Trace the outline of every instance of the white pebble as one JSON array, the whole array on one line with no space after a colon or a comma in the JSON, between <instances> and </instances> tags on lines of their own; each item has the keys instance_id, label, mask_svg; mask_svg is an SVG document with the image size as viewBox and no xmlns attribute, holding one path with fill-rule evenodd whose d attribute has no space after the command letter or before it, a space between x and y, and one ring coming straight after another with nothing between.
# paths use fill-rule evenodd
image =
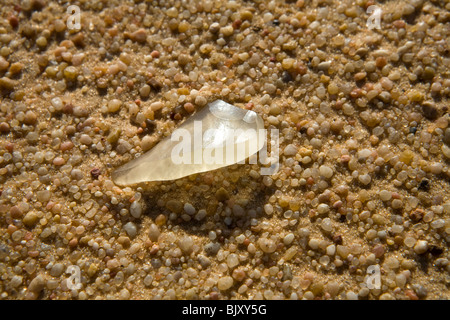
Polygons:
<instances>
[{"instance_id":1,"label":"white pebble","mask_svg":"<svg viewBox=\"0 0 450 320\"><path fill-rule=\"evenodd\" d=\"M414 247L414 249L415 253L420 254L421 254L425 253L428 249L428 245L427 241L423 240L419 240Z\"/></svg>"},{"instance_id":2,"label":"white pebble","mask_svg":"<svg viewBox=\"0 0 450 320\"><path fill-rule=\"evenodd\" d=\"M358 179L362 184L367 185L371 182L371 178L369 174L365 174L358 176Z\"/></svg>"},{"instance_id":3,"label":"white pebble","mask_svg":"<svg viewBox=\"0 0 450 320\"><path fill-rule=\"evenodd\" d=\"M137 229L136 225L132 222L129 222L124 225L124 229L128 235L129 237L133 238L135 237L137 233Z\"/></svg>"},{"instance_id":4,"label":"white pebble","mask_svg":"<svg viewBox=\"0 0 450 320\"><path fill-rule=\"evenodd\" d=\"M325 214L329 212L329 210L330 210L328 205L326 204L320 204L317 208L317 212L320 214Z\"/></svg>"},{"instance_id":5,"label":"white pebble","mask_svg":"<svg viewBox=\"0 0 450 320\"><path fill-rule=\"evenodd\" d=\"M284 151L284 155L287 156L294 156L297 152L298 148L294 145L293 144L289 144L289 145L285 147Z\"/></svg>"},{"instance_id":6,"label":"white pebble","mask_svg":"<svg viewBox=\"0 0 450 320\"><path fill-rule=\"evenodd\" d=\"M330 167L323 165L319 167L320 176L321 175L327 179L331 178L332 177L334 172L333 171Z\"/></svg>"},{"instance_id":7,"label":"white pebble","mask_svg":"<svg viewBox=\"0 0 450 320\"><path fill-rule=\"evenodd\" d=\"M136 218L140 218L140 217L142 213L142 207L140 203L141 202L135 201L131 204L130 208L130 212L132 216Z\"/></svg>"},{"instance_id":8,"label":"white pebble","mask_svg":"<svg viewBox=\"0 0 450 320\"><path fill-rule=\"evenodd\" d=\"M295 237L293 233L290 233L284 237L283 242L286 245L290 245L293 241Z\"/></svg>"}]
</instances>

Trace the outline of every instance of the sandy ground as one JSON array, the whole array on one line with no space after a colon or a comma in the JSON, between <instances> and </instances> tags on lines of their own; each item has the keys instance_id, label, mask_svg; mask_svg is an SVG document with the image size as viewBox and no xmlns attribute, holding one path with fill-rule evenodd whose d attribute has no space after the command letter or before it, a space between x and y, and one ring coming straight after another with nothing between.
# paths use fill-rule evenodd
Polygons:
<instances>
[{"instance_id":1,"label":"sandy ground","mask_svg":"<svg viewBox=\"0 0 450 320\"><path fill-rule=\"evenodd\" d=\"M2 0L0 16L0 299L395 299L449 299L450 186L449 69L449 35L450 3L445 1L197 1L90 1ZM167 137L186 119L217 98L262 116L266 128L280 130L280 170L272 176L261 176L259 164L237 165L168 182L121 186L113 183L110 173ZM381 11L380 28L368 28L368 8L375 4ZM68 5L75 5L75 11L67 11Z\"/></svg>"}]
</instances>

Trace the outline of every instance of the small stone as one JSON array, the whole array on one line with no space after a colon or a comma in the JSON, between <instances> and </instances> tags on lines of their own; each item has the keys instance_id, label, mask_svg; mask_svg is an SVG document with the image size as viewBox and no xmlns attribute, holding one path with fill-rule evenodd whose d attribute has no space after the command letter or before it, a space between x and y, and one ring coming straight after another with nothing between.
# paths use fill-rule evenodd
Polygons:
<instances>
[{"instance_id":1,"label":"small stone","mask_svg":"<svg viewBox=\"0 0 450 320\"><path fill-rule=\"evenodd\" d=\"M219 32L220 28L220 24L216 22L212 23L209 27L209 31L214 34L218 32Z\"/></svg>"},{"instance_id":2,"label":"small stone","mask_svg":"<svg viewBox=\"0 0 450 320\"><path fill-rule=\"evenodd\" d=\"M327 91L328 89L328 93L332 95L336 95L339 91L339 90L338 86L334 83L330 83L328 86Z\"/></svg>"},{"instance_id":3,"label":"small stone","mask_svg":"<svg viewBox=\"0 0 450 320\"><path fill-rule=\"evenodd\" d=\"M389 191L385 190L381 190L379 194L381 200L384 201L389 201L392 197L392 193Z\"/></svg>"},{"instance_id":4,"label":"small stone","mask_svg":"<svg viewBox=\"0 0 450 320\"><path fill-rule=\"evenodd\" d=\"M50 275L54 277L59 277L64 271L64 265L60 263L57 263L53 265L50 271Z\"/></svg>"},{"instance_id":5,"label":"small stone","mask_svg":"<svg viewBox=\"0 0 450 320\"><path fill-rule=\"evenodd\" d=\"M237 269L234 269L232 275L233 279L239 282L242 282L245 278L246 276L246 272L243 270L239 268L235 268Z\"/></svg>"},{"instance_id":6,"label":"small stone","mask_svg":"<svg viewBox=\"0 0 450 320\"><path fill-rule=\"evenodd\" d=\"M25 225L29 227L32 227L38 222L39 218L35 211L29 211L25 216L22 221Z\"/></svg>"},{"instance_id":7,"label":"small stone","mask_svg":"<svg viewBox=\"0 0 450 320\"><path fill-rule=\"evenodd\" d=\"M42 49L46 47L48 43L46 38L42 36L41 36L36 39L36 45Z\"/></svg>"},{"instance_id":8,"label":"small stone","mask_svg":"<svg viewBox=\"0 0 450 320\"><path fill-rule=\"evenodd\" d=\"M175 213L181 213L181 212L183 208L183 204L179 200L175 199L170 199L172 200L167 201L166 206L166 208Z\"/></svg>"},{"instance_id":9,"label":"small stone","mask_svg":"<svg viewBox=\"0 0 450 320\"><path fill-rule=\"evenodd\" d=\"M17 28L19 24L19 20L16 15L12 15L8 18L10 26L13 28Z\"/></svg>"},{"instance_id":10,"label":"small stone","mask_svg":"<svg viewBox=\"0 0 450 320\"><path fill-rule=\"evenodd\" d=\"M142 214L142 206L140 202L138 201L133 201L133 202L130 207L130 214L135 218L140 218Z\"/></svg>"},{"instance_id":11,"label":"small stone","mask_svg":"<svg viewBox=\"0 0 450 320\"><path fill-rule=\"evenodd\" d=\"M17 206L13 206L12 208L11 206L10 213L12 218L14 219L18 219L22 217L23 213L21 209Z\"/></svg>"},{"instance_id":12,"label":"small stone","mask_svg":"<svg viewBox=\"0 0 450 320\"><path fill-rule=\"evenodd\" d=\"M207 101L205 97L201 96L197 96L195 99L195 104L201 107L205 106L207 103Z\"/></svg>"},{"instance_id":13,"label":"small stone","mask_svg":"<svg viewBox=\"0 0 450 320\"><path fill-rule=\"evenodd\" d=\"M293 156L297 154L298 149L295 145L291 144L290 144L286 146L283 153L285 154L283 155L290 157L288 156Z\"/></svg>"},{"instance_id":14,"label":"small stone","mask_svg":"<svg viewBox=\"0 0 450 320\"><path fill-rule=\"evenodd\" d=\"M98 168L93 168L90 172L91 175L93 179L98 179L98 178L101 174L101 170Z\"/></svg>"},{"instance_id":15,"label":"small stone","mask_svg":"<svg viewBox=\"0 0 450 320\"><path fill-rule=\"evenodd\" d=\"M161 233L159 227L155 224L151 224L149 228L149 237L151 241L156 242L157 242L159 238Z\"/></svg>"},{"instance_id":16,"label":"small stone","mask_svg":"<svg viewBox=\"0 0 450 320\"><path fill-rule=\"evenodd\" d=\"M434 102L427 101L422 104L422 111L424 115L427 119L433 120L437 119L439 115L439 111L435 105Z\"/></svg>"},{"instance_id":17,"label":"small stone","mask_svg":"<svg viewBox=\"0 0 450 320\"><path fill-rule=\"evenodd\" d=\"M401 209L403 207L403 203L402 201L398 199L394 199L391 204L392 208L396 210Z\"/></svg>"},{"instance_id":18,"label":"small stone","mask_svg":"<svg viewBox=\"0 0 450 320\"><path fill-rule=\"evenodd\" d=\"M277 247L276 243L273 240L265 238L260 238L257 242L262 251L266 253L274 253Z\"/></svg>"},{"instance_id":19,"label":"small stone","mask_svg":"<svg viewBox=\"0 0 450 320\"><path fill-rule=\"evenodd\" d=\"M427 252L428 248L428 242L424 240L419 240L414 247L414 252L417 254L423 254Z\"/></svg>"},{"instance_id":20,"label":"small stone","mask_svg":"<svg viewBox=\"0 0 450 320\"><path fill-rule=\"evenodd\" d=\"M131 242L129 237L125 236L120 236L117 240L117 242L121 244L122 246L127 248L128 247L129 247Z\"/></svg>"},{"instance_id":21,"label":"small stone","mask_svg":"<svg viewBox=\"0 0 450 320\"><path fill-rule=\"evenodd\" d=\"M349 250L347 246L339 245L337 245L336 250L336 252L341 258L346 259L349 254Z\"/></svg>"},{"instance_id":22,"label":"small stone","mask_svg":"<svg viewBox=\"0 0 450 320\"><path fill-rule=\"evenodd\" d=\"M371 178L369 174L362 174L364 175L360 175L359 174L358 179L363 185L367 185L371 182Z\"/></svg>"},{"instance_id":23,"label":"small stone","mask_svg":"<svg viewBox=\"0 0 450 320\"><path fill-rule=\"evenodd\" d=\"M207 255L211 256L215 256L220 249L220 244L216 242L215 243L211 242L209 243L208 243L204 246L204 250Z\"/></svg>"},{"instance_id":24,"label":"small stone","mask_svg":"<svg viewBox=\"0 0 450 320\"><path fill-rule=\"evenodd\" d=\"M385 225L387 223L387 219L381 215L379 214L375 214L372 216L372 220L373 220L375 224L380 225Z\"/></svg>"},{"instance_id":25,"label":"small stone","mask_svg":"<svg viewBox=\"0 0 450 320\"><path fill-rule=\"evenodd\" d=\"M108 269L113 270L119 267L120 265L120 261L119 263L118 259L112 259L107 261L106 265Z\"/></svg>"},{"instance_id":26,"label":"small stone","mask_svg":"<svg viewBox=\"0 0 450 320\"><path fill-rule=\"evenodd\" d=\"M6 71L7 70L9 66L9 62L5 60L1 55L0 57L0 72Z\"/></svg>"},{"instance_id":27,"label":"small stone","mask_svg":"<svg viewBox=\"0 0 450 320\"><path fill-rule=\"evenodd\" d=\"M443 142L449 146L450 146L450 127L446 129L444 133Z\"/></svg>"},{"instance_id":28,"label":"small stone","mask_svg":"<svg viewBox=\"0 0 450 320\"><path fill-rule=\"evenodd\" d=\"M227 37L231 36L234 32L234 30L232 26L230 25L225 27L220 28L220 32L226 37Z\"/></svg>"},{"instance_id":29,"label":"small stone","mask_svg":"<svg viewBox=\"0 0 450 320\"><path fill-rule=\"evenodd\" d=\"M10 72L14 75L19 73L23 70L24 66L22 63L18 62L11 64L10 68L9 69Z\"/></svg>"},{"instance_id":30,"label":"small stone","mask_svg":"<svg viewBox=\"0 0 450 320\"><path fill-rule=\"evenodd\" d=\"M269 94L275 94L277 88L274 84L267 82L264 86L264 90Z\"/></svg>"},{"instance_id":31,"label":"small stone","mask_svg":"<svg viewBox=\"0 0 450 320\"><path fill-rule=\"evenodd\" d=\"M120 137L122 130L119 128L113 128L109 134L108 135L106 140L110 143L113 144L117 143ZM92 143L92 139L91 142L86 144L90 144ZM81 140L80 141L81 143Z\"/></svg>"},{"instance_id":32,"label":"small stone","mask_svg":"<svg viewBox=\"0 0 450 320\"><path fill-rule=\"evenodd\" d=\"M110 113L114 113L118 111L120 108L122 104L123 103L119 100L117 99L113 99L108 102L108 110Z\"/></svg>"},{"instance_id":33,"label":"small stone","mask_svg":"<svg viewBox=\"0 0 450 320\"><path fill-rule=\"evenodd\" d=\"M185 103L183 107L184 107L185 110L189 113L193 113L195 110L195 108L193 104L191 103Z\"/></svg>"},{"instance_id":34,"label":"small stone","mask_svg":"<svg viewBox=\"0 0 450 320\"><path fill-rule=\"evenodd\" d=\"M288 246L289 245L292 243L295 238L295 235L292 233L290 233L283 238L283 243Z\"/></svg>"},{"instance_id":35,"label":"small stone","mask_svg":"<svg viewBox=\"0 0 450 320\"><path fill-rule=\"evenodd\" d=\"M425 212L421 209L417 209L413 211L412 211L409 216L410 216L411 220L413 220L413 222L418 222L422 219L425 214Z\"/></svg>"},{"instance_id":36,"label":"small stone","mask_svg":"<svg viewBox=\"0 0 450 320\"><path fill-rule=\"evenodd\" d=\"M333 171L330 167L323 165L319 167L319 171L322 176L327 179L329 179L333 176L334 172Z\"/></svg>"},{"instance_id":37,"label":"small stone","mask_svg":"<svg viewBox=\"0 0 450 320\"><path fill-rule=\"evenodd\" d=\"M224 188L222 187L216 191L215 196L217 200L222 202L223 201L228 200L230 197L229 192Z\"/></svg>"},{"instance_id":38,"label":"small stone","mask_svg":"<svg viewBox=\"0 0 450 320\"><path fill-rule=\"evenodd\" d=\"M8 123L4 122L3 122L1 123L0 124L0 132L5 133L9 133L10 129L10 127Z\"/></svg>"},{"instance_id":39,"label":"small stone","mask_svg":"<svg viewBox=\"0 0 450 320\"><path fill-rule=\"evenodd\" d=\"M414 284L416 285L413 285L413 288L418 297L422 299L426 297L428 295L428 291L427 290L424 286L418 284Z\"/></svg>"},{"instance_id":40,"label":"small stone","mask_svg":"<svg viewBox=\"0 0 450 320\"><path fill-rule=\"evenodd\" d=\"M379 300L395 300L393 296L391 294L387 293L383 293L379 298Z\"/></svg>"},{"instance_id":41,"label":"small stone","mask_svg":"<svg viewBox=\"0 0 450 320\"><path fill-rule=\"evenodd\" d=\"M196 209L191 205L193 204L187 203L185 204L184 205L184 210L187 214L191 216L195 214L196 213Z\"/></svg>"},{"instance_id":42,"label":"small stone","mask_svg":"<svg viewBox=\"0 0 450 320\"><path fill-rule=\"evenodd\" d=\"M197 256L199 257L197 258L202 268L204 269L208 268L211 264L211 262L209 258L201 254Z\"/></svg>"},{"instance_id":43,"label":"small stone","mask_svg":"<svg viewBox=\"0 0 450 320\"><path fill-rule=\"evenodd\" d=\"M443 153L445 157L450 159L450 147L444 144L443 143L441 150L442 148L442 153Z\"/></svg>"},{"instance_id":44,"label":"small stone","mask_svg":"<svg viewBox=\"0 0 450 320\"><path fill-rule=\"evenodd\" d=\"M13 90L16 85L17 87L17 81L11 79L6 77L2 77L1 79L0 77L0 89L3 89L11 91Z\"/></svg>"},{"instance_id":45,"label":"small stone","mask_svg":"<svg viewBox=\"0 0 450 320\"><path fill-rule=\"evenodd\" d=\"M31 281L28 287L28 290L34 293L39 293L44 289L45 285L45 280L43 276L42 275L38 275Z\"/></svg>"},{"instance_id":46,"label":"small stone","mask_svg":"<svg viewBox=\"0 0 450 320\"><path fill-rule=\"evenodd\" d=\"M150 105L150 109L153 111L157 111L163 108L164 107L164 103L160 101L156 101L158 102L154 102Z\"/></svg>"},{"instance_id":47,"label":"small stone","mask_svg":"<svg viewBox=\"0 0 450 320\"><path fill-rule=\"evenodd\" d=\"M145 84L139 91L140 94L142 98L148 98L148 95L149 97L151 91L151 87L149 85Z\"/></svg>"},{"instance_id":48,"label":"small stone","mask_svg":"<svg viewBox=\"0 0 450 320\"><path fill-rule=\"evenodd\" d=\"M335 281L331 281L327 283L325 287L325 291L329 293L332 296L330 297L335 297L338 293L340 288L339 287L339 283Z\"/></svg>"},{"instance_id":49,"label":"small stone","mask_svg":"<svg viewBox=\"0 0 450 320\"><path fill-rule=\"evenodd\" d=\"M23 277L18 275L14 275L16 276L13 276L9 284L14 288L15 288L19 287L22 283L23 281Z\"/></svg>"},{"instance_id":50,"label":"small stone","mask_svg":"<svg viewBox=\"0 0 450 320\"><path fill-rule=\"evenodd\" d=\"M194 243L191 237L189 236L184 236L178 241L178 245L180 249L181 249L183 253L188 255L191 253L192 253Z\"/></svg>"},{"instance_id":51,"label":"small stone","mask_svg":"<svg viewBox=\"0 0 450 320\"><path fill-rule=\"evenodd\" d=\"M123 227L126 232L130 238L134 238L135 237L137 233L137 229L136 225L132 222L129 222L125 224L124 227Z\"/></svg>"},{"instance_id":52,"label":"small stone","mask_svg":"<svg viewBox=\"0 0 450 320\"><path fill-rule=\"evenodd\" d=\"M129 291L125 288L120 291L119 296L120 300L129 300L131 295Z\"/></svg>"},{"instance_id":53,"label":"small stone","mask_svg":"<svg viewBox=\"0 0 450 320\"><path fill-rule=\"evenodd\" d=\"M220 278L217 283L218 289L222 291L228 290L229 289L233 286L234 282L232 277L228 276L226 276L221 278Z\"/></svg>"},{"instance_id":54,"label":"small stone","mask_svg":"<svg viewBox=\"0 0 450 320\"><path fill-rule=\"evenodd\" d=\"M53 164L56 166L61 166L65 164L65 159L61 157L57 157L53 160Z\"/></svg>"},{"instance_id":55,"label":"small stone","mask_svg":"<svg viewBox=\"0 0 450 320\"><path fill-rule=\"evenodd\" d=\"M325 214L329 212L330 210L330 209L329 205L322 203L323 204L319 204L317 208L317 212L320 214Z\"/></svg>"},{"instance_id":56,"label":"small stone","mask_svg":"<svg viewBox=\"0 0 450 320\"><path fill-rule=\"evenodd\" d=\"M85 145L91 145L92 143L92 139L89 135L85 134L82 134L80 137L80 143L84 144Z\"/></svg>"},{"instance_id":57,"label":"small stone","mask_svg":"<svg viewBox=\"0 0 450 320\"><path fill-rule=\"evenodd\" d=\"M140 29L134 32L130 35L130 39L131 39L134 41L142 43L145 43L146 41L147 36L146 31L145 29Z\"/></svg>"}]
</instances>

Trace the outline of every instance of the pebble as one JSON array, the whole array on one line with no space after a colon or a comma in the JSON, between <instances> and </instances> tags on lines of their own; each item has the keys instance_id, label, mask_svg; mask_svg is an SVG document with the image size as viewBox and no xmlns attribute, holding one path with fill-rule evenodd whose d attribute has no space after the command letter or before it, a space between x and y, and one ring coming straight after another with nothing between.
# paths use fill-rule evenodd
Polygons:
<instances>
[{"instance_id":1,"label":"pebble","mask_svg":"<svg viewBox=\"0 0 450 320\"><path fill-rule=\"evenodd\" d=\"M317 208L317 212L320 214L327 214L330 210L330 209L329 205L322 203L323 204L319 204Z\"/></svg>"},{"instance_id":2,"label":"pebble","mask_svg":"<svg viewBox=\"0 0 450 320\"><path fill-rule=\"evenodd\" d=\"M286 146L283 153L284 153L285 156L292 156L296 155L297 151L298 151L298 147L294 146L296 145L290 144Z\"/></svg>"},{"instance_id":3,"label":"pebble","mask_svg":"<svg viewBox=\"0 0 450 320\"><path fill-rule=\"evenodd\" d=\"M197 256L197 258L202 268L204 269L208 268L211 264L211 260L207 257L201 254Z\"/></svg>"},{"instance_id":4,"label":"pebble","mask_svg":"<svg viewBox=\"0 0 450 320\"><path fill-rule=\"evenodd\" d=\"M119 298L122 300L129 300L131 296L130 292L125 288L121 290L119 294Z\"/></svg>"},{"instance_id":5,"label":"pebble","mask_svg":"<svg viewBox=\"0 0 450 320\"><path fill-rule=\"evenodd\" d=\"M116 99L113 99L108 102L108 112L113 113L118 112L122 105L122 103L120 100Z\"/></svg>"},{"instance_id":6,"label":"pebble","mask_svg":"<svg viewBox=\"0 0 450 320\"><path fill-rule=\"evenodd\" d=\"M321 175L327 179L329 179L333 176L334 172L333 171L330 167L323 165L319 167L319 171Z\"/></svg>"},{"instance_id":7,"label":"pebble","mask_svg":"<svg viewBox=\"0 0 450 320\"><path fill-rule=\"evenodd\" d=\"M57 263L53 265L50 271L50 275L54 277L58 277L61 276L64 271L64 265L60 263Z\"/></svg>"},{"instance_id":8,"label":"pebble","mask_svg":"<svg viewBox=\"0 0 450 320\"><path fill-rule=\"evenodd\" d=\"M35 211L31 211L27 213L22 220L22 221L25 225L29 227L32 227L38 222L39 218Z\"/></svg>"},{"instance_id":9,"label":"pebble","mask_svg":"<svg viewBox=\"0 0 450 320\"><path fill-rule=\"evenodd\" d=\"M2 71L2 72L7 70L9 66L9 62L2 57L0 57L0 71Z\"/></svg>"},{"instance_id":10,"label":"pebble","mask_svg":"<svg viewBox=\"0 0 450 320\"><path fill-rule=\"evenodd\" d=\"M92 143L92 139L89 135L85 134L82 134L79 139L80 143L84 144L85 145L91 145Z\"/></svg>"},{"instance_id":11,"label":"pebble","mask_svg":"<svg viewBox=\"0 0 450 320\"><path fill-rule=\"evenodd\" d=\"M39 274L32 280L31 281L28 287L28 290L34 293L39 293L44 289L46 281L45 280L44 276L43 276Z\"/></svg>"},{"instance_id":12,"label":"pebble","mask_svg":"<svg viewBox=\"0 0 450 320\"><path fill-rule=\"evenodd\" d=\"M225 291L229 289L233 286L234 282L233 278L229 276L225 276L221 278L220 278L217 283L218 289L222 291Z\"/></svg>"},{"instance_id":13,"label":"pebble","mask_svg":"<svg viewBox=\"0 0 450 320\"><path fill-rule=\"evenodd\" d=\"M427 252L428 248L428 242L424 240L418 240L414 247L414 252L417 254L423 254Z\"/></svg>"},{"instance_id":14,"label":"pebble","mask_svg":"<svg viewBox=\"0 0 450 320\"><path fill-rule=\"evenodd\" d=\"M194 242L192 238L189 236L184 236L178 241L178 245L181 250L183 253L188 255L192 253L193 249Z\"/></svg>"},{"instance_id":15,"label":"pebble","mask_svg":"<svg viewBox=\"0 0 450 320\"><path fill-rule=\"evenodd\" d=\"M209 242L204 246L204 250L207 255L211 256L215 256L218 252L220 249L220 244L216 242Z\"/></svg>"},{"instance_id":16,"label":"pebble","mask_svg":"<svg viewBox=\"0 0 450 320\"><path fill-rule=\"evenodd\" d=\"M288 246L294 241L295 237L296 236L292 233L290 233L286 235L283 239L283 243Z\"/></svg>"},{"instance_id":17,"label":"pebble","mask_svg":"<svg viewBox=\"0 0 450 320\"><path fill-rule=\"evenodd\" d=\"M266 253L274 253L277 247L276 243L273 240L265 238L259 238L257 242L262 251Z\"/></svg>"},{"instance_id":18,"label":"pebble","mask_svg":"<svg viewBox=\"0 0 450 320\"><path fill-rule=\"evenodd\" d=\"M146 30L141 28L137 30L130 35L130 39L137 42L144 43L146 42L147 36Z\"/></svg>"},{"instance_id":19,"label":"pebble","mask_svg":"<svg viewBox=\"0 0 450 320\"><path fill-rule=\"evenodd\" d=\"M151 224L149 228L149 237L151 241L156 242L157 242L159 238L161 233L159 227L155 224Z\"/></svg>"},{"instance_id":20,"label":"pebble","mask_svg":"<svg viewBox=\"0 0 450 320\"><path fill-rule=\"evenodd\" d=\"M124 228L125 231L130 238L134 238L137 234L137 229L136 225L132 222L129 222L125 224L123 228Z\"/></svg>"},{"instance_id":21,"label":"pebble","mask_svg":"<svg viewBox=\"0 0 450 320\"><path fill-rule=\"evenodd\" d=\"M133 201L130 207L130 214L135 218L140 218L142 214L142 204L138 201Z\"/></svg>"},{"instance_id":22,"label":"pebble","mask_svg":"<svg viewBox=\"0 0 450 320\"><path fill-rule=\"evenodd\" d=\"M220 33L221 33L226 37L227 37L231 36L234 32L233 26L229 25L221 28L220 29Z\"/></svg>"},{"instance_id":23,"label":"pebble","mask_svg":"<svg viewBox=\"0 0 450 320\"><path fill-rule=\"evenodd\" d=\"M195 104L201 107L205 106L207 103L207 101L205 97L201 96L197 96L195 99Z\"/></svg>"},{"instance_id":24,"label":"pebble","mask_svg":"<svg viewBox=\"0 0 450 320\"><path fill-rule=\"evenodd\" d=\"M389 191L385 190L381 190L379 194L381 200L385 202L391 200L392 196L392 193Z\"/></svg>"},{"instance_id":25,"label":"pebble","mask_svg":"<svg viewBox=\"0 0 450 320\"><path fill-rule=\"evenodd\" d=\"M186 213L191 216L195 214L196 213L196 209L192 206L193 205L189 203L185 203L184 205L184 209L185 213Z\"/></svg>"},{"instance_id":26,"label":"pebble","mask_svg":"<svg viewBox=\"0 0 450 320\"><path fill-rule=\"evenodd\" d=\"M163 108L164 106L164 104L160 101L155 101L157 102L153 102L150 106L151 110L153 111L157 111Z\"/></svg>"},{"instance_id":27,"label":"pebble","mask_svg":"<svg viewBox=\"0 0 450 320\"><path fill-rule=\"evenodd\" d=\"M359 183L360 181L363 185L367 185L370 184L371 180L371 176L368 174L365 174L358 176Z\"/></svg>"}]
</instances>

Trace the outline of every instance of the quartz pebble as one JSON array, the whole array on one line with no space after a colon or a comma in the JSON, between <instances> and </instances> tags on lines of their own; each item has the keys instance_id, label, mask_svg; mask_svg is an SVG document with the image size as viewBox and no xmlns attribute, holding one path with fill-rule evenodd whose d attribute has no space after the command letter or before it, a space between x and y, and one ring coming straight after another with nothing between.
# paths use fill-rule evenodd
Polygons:
<instances>
[{"instance_id":1,"label":"quartz pebble","mask_svg":"<svg viewBox=\"0 0 450 320\"><path fill-rule=\"evenodd\" d=\"M137 234L137 229L136 225L132 222L129 222L124 225L124 229L128 235L129 237L134 238Z\"/></svg>"},{"instance_id":2,"label":"quartz pebble","mask_svg":"<svg viewBox=\"0 0 450 320\"><path fill-rule=\"evenodd\" d=\"M232 277L228 276L226 276L221 278L220 278L217 283L219 290L224 291L225 291L231 288L232 287L234 282Z\"/></svg>"},{"instance_id":3,"label":"quartz pebble","mask_svg":"<svg viewBox=\"0 0 450 320\"><path fill-rule=\"evenodd\" d=\"M414 252L418 254L424 254L428 249L428 245L427 241L423 240L418 240L414 247Z\"/></svg>"},{"instance_id":4,"label":"quartz pebble","mask_svg":"<svg viewBox=\"0 0 450 320\"><path fill-rule=\"evenodd\" d=\"M140 202L136 201L135 201L131 204L130 209L130 213L133 217L138 218L140 218L142 214L142 206Z\"/></svg>"}]
</instances>

